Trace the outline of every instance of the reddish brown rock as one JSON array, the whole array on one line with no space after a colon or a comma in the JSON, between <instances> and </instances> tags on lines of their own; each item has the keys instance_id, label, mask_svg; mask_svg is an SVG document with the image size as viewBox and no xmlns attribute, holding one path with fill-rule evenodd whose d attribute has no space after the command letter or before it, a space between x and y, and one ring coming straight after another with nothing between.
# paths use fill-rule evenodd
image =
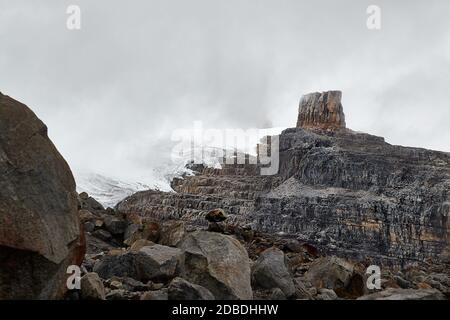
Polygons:
<instances>
[{"instance_id":1,"label":"reddish brown rock","mask_svg":"<svg viewBox=\"0 0 450 320\"><path fill-rule=\"evenodd\" d=\"M301 98L299 106L299 113L297 123L297 128L334 130L342 129L346 127L345 120L345 116L343 111L343 107L341 103L342 93L339 91L329 91L327 92L306 94Z\"/></svg>"},{"instance_id":2,"label":"reddish brown rock","mask_svg":"<svg viewBox=\"0 0 450 320\"><path fill-rule=\"evenodd\" d=\"M50 299L61 298L66 291L67 265L80 264L84 255L85 245L77 212L77 196L74 179L68 165L47 136L47 128L28 107L7 96L0 95L0 262L0 299Z\"/></svg>"}]
</instances>

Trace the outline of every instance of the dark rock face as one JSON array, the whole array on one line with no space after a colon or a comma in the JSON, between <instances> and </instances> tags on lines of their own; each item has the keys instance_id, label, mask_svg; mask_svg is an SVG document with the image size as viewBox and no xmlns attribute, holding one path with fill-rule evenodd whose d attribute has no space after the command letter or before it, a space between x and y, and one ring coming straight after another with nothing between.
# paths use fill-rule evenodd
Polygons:
<instances>
[{"instance_id":1,"label":"dark rock face","mask_svg":"<svg viewBox=\"0 0 450 320\"><path fill-rule=\"evenodd\" d=\"M329 91L327 92L306 94L301 98L299 106L299 113L297 123L298 128L326 129L333 130L342 129L346 127L345 118L341 101L342 93L339 91Z\"/></svg>"},{"instance_id":2,"label":"dark rock face","mask_svg":"<svg viewBox=\"0 0 450 320\"><path fill-rule=\"evenodd\" d=\"M281 231L291 234L300 234L320 244L341 255L362 258L366 256L379 257L396 262L404 260L423 260L428 257L437 257L448 246L450 223L448 209L450 198L450 154L427 150L389 145L381 138L349 131L317 133L302 129L288 129L280 136L280 174L285 182L259 198L256 204L257 228L270 232Z\"/></svg>"},{"instance_id":3,"label":"dark rock face","mask_svg":"<svg viewBox=\"0 0 450 320\"><path fill-rule=\"evenodd\" d=\"M306 95L302 100L297 128L286 129L279 137L279 150L280 166L278 174L273 176L260 176L253 165L224 165L222 169L199 168L196 176L175 180L172 186L177 193L151 191L139 192L118 204L117 209L122 212L135 213L158 220L181 219L188 225L207 226L204 217L210 209L221 208L228 213L227 225L251 226L253 230L297 238L318 247L328 253L361 260L367 257L393 264L400 264L413 260L422 262L429 258L441 259L449 245L450 213L450 153L390 145L383 138L346 129L339 92Z\"/></svg>"},{"instance_id":4,"label":"dark rock face","mask_svg":"<svg viewBox=\"0 0 450 320\"><path fill-rule=\"evenodd\" d=\"M66 290L67 266L81 263L84 255L85 244L77 213L77 196L74 179L68 166L47 135L47 128L29 108L7 96L0 95L0 262L0 299L50 299L62 297Z\"/></svg>"}]
</instances>

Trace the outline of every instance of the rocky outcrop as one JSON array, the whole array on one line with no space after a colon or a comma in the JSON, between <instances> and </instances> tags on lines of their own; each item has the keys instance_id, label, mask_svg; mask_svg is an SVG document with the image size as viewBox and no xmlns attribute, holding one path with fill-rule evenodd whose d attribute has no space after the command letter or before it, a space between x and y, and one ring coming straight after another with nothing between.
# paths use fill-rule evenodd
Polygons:
<instances>
[{"instance_id":1,"label":"rocky outcrop","mask_svg":"<svg viewBox=\"0 0 450 320\"><path fill-rule=\"evenodd\" d=\"M135 213L158 220L177 219L195 227L206 226L205 216L209 210L222 207L228 214L227 224L250 228L257 231L293 237L319 248L330 254L360 260L368 257L379 262L402 265L412 261L424 262L429 258L445 260L444 250L450 245L450 154L442 152L391 145L385 142L384 138L357 132L345 128L340 92L334 92L308 94L302 100L299 115L298 127L284 130L279 137L279 172L273 176L260 176L253 165L224 165L222 169L199 168L195 176L178 179L172 184L176 193L167 193L156 191L147 191L136 193L118 204L117 209L123 212Z\"/></svg>"},{"instance_id":2,"label":"rocky outcrop","mask_svg":"<svg viewBox=\"0 0 450 320\"><path fill-rule=\"evenodd\" d=\"M253 217L257 228L269 232L283 231L287 234L300 235L333 253L347 257L362 259L367 256L394 263L401 264L409 260L423 261L429 257L438 258L449 243L449 216L446 208L450 198L450 155L442 152L388 145L382 138L349 131L320 133L297 128L285 130L280 137L280 173L284 182L260 197L256 203Z\"/></svg>"},{"instance_id":3,"label":"rocky outcrop","mask_svg":"<svg viewBox=\"0 0 450 320\"><path fill-rule=\"evenodd\" d=\"M28 107L0 93L0 272L0 299L50 299L61 298L66 291L67 266L72 265L80 265L84 255L84 235L81 230L77 213L78 209L77 196L74 179L68 165L47 136L47 127Z\"/></svg>"},{"instance_id":4,"label":"rocky outcrop","mask_svg":"<svg viewBox=\"0 0 450 320\"><path fill-rule=\"evenodd\" d=\"M320 93L317 92L304 95L300 100L297 124L298 129L299 128L333 130L343 129L346 127L345 118L341 102L342 94L340 91L329 91Z\"/></svg>"}]
</instances>

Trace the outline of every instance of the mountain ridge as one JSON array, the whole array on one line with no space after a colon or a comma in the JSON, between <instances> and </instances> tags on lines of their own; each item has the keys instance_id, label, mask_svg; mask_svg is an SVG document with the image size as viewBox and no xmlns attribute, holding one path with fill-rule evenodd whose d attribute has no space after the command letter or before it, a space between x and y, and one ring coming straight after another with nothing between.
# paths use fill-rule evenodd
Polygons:
<instances>
[{"instance_id":1,"label":"mountain ridge","mask_svg":"<svg viewBox=\"0 0 450 320\"><path fill-rule=\"evenodd\" d=\"M141 192L127 198L116 206L120 212L137 212L142 215L159 219L181 219L193 224L201 223L205 211L218 207L225 209L230 215L230 222L240 225L251 225L255 230L271 233L280 233L308 240L331 252L360 259L366 256L397 262L412 260L423 261L429 257L438 257L449 244L450 224L450 154L421 148L397 146L386 143L383 137L353 131L343 126L342 117L336 117L333 112L325 111L328 105L319 98L323 93L313 100L301 99L298 118L306 119L306 125L298 121L298 127L285 129L279 136L280 168L276 176L260 176L254 173L252 165L226 165L222 170L214 171L203 169L194 176L173 182L176 194ZM333 91L333 111L338 104L337 112L343 114L340 95ZM292 188L292 180L309 190L309 194ZM273 192L282 186L290 192L273 197ZM308 109L302 108L305 101L309 101ZM316 107L318 111L310 111Z\"/></svg>"}]
</instances>

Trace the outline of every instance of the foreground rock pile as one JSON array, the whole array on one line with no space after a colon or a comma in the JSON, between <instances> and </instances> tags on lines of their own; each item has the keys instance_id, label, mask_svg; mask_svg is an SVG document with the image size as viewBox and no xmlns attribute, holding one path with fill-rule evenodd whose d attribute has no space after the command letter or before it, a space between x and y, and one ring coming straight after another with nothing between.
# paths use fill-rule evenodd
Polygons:
<instances>
[{"instance_id":1,"label":"foreground rock pile","mask_svg":"<svg viewBox=\"0 0 450 320\"><path fill-rule=\"evenodd\" d=\"M365 271L372 261L353 261L326 255L317 248L308 243L238 227L227 222L222 209L211 210L205 214L205 221L218 220L225 225L223 231L215 232L207 231L209 226L192 228L177 220L157 221L109 209L95 212L84 224L97 222L93 231L87 233L88 252L82 265L83 274L81 290L69 293L67 299L101 299L164 300L265 299L279 300L290 299L308 299L323 300L348 299L450 299L450 273L448 264L409 265L402 269L383 266L381 290L369 290L366 283L369 276ZM121 233L112 234L106 222L112 220L123 226ZM86 207L79 212L86 217Z\"/></svg>"}]
</instances>

